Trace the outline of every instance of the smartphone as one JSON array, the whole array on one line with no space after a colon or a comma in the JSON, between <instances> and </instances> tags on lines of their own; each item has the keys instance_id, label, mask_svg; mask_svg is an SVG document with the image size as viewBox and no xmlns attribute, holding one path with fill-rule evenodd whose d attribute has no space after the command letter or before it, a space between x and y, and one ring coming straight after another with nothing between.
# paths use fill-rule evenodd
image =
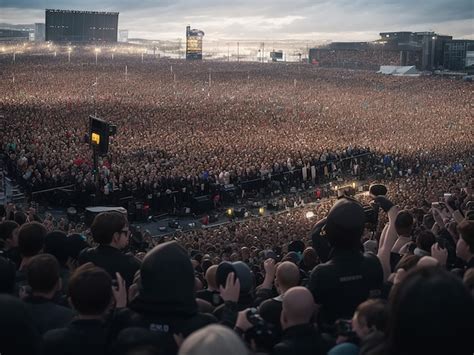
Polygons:
<instances>
[{"instance_id":1,"label":"smartphone","mask_svg":"<svg viewBox=\"0 0 474 355\"><path fill-rule=\"evenodd\" d=\"M452 196L452 194L450 193L444 193L444 198L448 198Z\"/></svg>"},{"instance_id":2,"label":"smartphone","mask_svg":"<svg viewBox=\"0 0 474 355\"><path fill-rule=\"evenodd\" d=\"M437 208L439 208L440 207L440 203L438 202L433 202L432 205L432 207Z\"/></svg>"}]
</instances>

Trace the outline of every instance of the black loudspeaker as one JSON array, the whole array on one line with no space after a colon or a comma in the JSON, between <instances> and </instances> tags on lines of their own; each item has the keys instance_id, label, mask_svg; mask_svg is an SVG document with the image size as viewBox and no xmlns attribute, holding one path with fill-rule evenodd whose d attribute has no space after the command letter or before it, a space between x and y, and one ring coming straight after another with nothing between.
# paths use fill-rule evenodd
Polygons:
<instances>
[{"instance_id":1,"label":"black loudspeaker","mask_svg":"<svg viewBox=\"0 0 474 355\"><path fill-rule=\"evenodd\" d=\"M238 209L235 209L234 214L236 217L240 218L244 218L245 216L245 212L247 211L246 208L242 208Z\"/></svg>"},{"instance_id":2,"label":"black loudspeaker","mask_svg":"<svg viewBox=\"0 0 474 355\"><path fill-rule=\"evenodd\" d=\"M215 213L213 213L209 215L209 223L214 223L218 221L219 215Z\"/></svg>"},{"instance_id":3,"label":"black loudspeaker","mask_svg":"<svg viewBox=\"0 0 474 355\"><path fill-rule=\"evenodd\" d=\"M213 208L213 203L210 197L210 195L203 195L205 196L194 197L192 201L192 211L197 214L206 213L212 210Z\"/></svg>"},{"instance_id":4,"label":"black loudspeaker","mask_svg":"<svg viewBox=\"0 0 474 355\"><path fill-rule=\"evenodd\" d=\"M178 229L180 226L179 222L175 220L170 221L168 222L168 226L173 229Z\"/></svg>"},{"instance_id":5,"label":"black loudspeaker","mask_svg":"<svg viewBox=\"0 0 474 355\"><path fill-rule=\"evenodd\" d=\"M237 198L238 192L237 188L235 185L231 184L227 184L226 186L225 184L222 190L222 196L223 202L228 203L235 203Z\"/></svg>"}]
</instances>

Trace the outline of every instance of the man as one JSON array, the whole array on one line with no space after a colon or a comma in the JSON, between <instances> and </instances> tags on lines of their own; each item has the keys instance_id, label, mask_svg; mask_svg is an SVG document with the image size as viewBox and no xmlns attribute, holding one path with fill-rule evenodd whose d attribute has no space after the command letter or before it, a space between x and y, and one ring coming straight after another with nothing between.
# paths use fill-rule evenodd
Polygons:
<instances>
[{"instance_id":1,"label":"man","mask_svg":"<svg viewBox=\"0 0 474 355\"><path fill-rule=\"evenodd\" d=\"M282 300L286 291L291 288L299 285L300 277L300 271L294 263L287 261L277 265L275 281L275 286L278 292L279 296L262 302L259 308L259 312L262 318L275 326L278 332L281 332L280 318L282 309Z\"/></svg>"},{"instance_id":2,"label":"man","mask_svg":"<svg viewBox=\"0 0 474 355\"><path fill-rule=\"evenodd\" d=\"M14 262L18 267L21 261L21 257L18 248L18 229L19 225L14 221L7 220L7 221L0 222L0 255L3 254L3 256L8 258Z\"/></svg>"},{"instance_id":3,"label":"man","mask_svg":"<svg viewBox=\"0 0 474 355\"><path fill-rule=\"evenodd\" d=\"M140 278L137 295L130 303L127 309L118 312L114 325L114 335L118 334L121 330L130 327L137 327L144 328L154 333L159 340L163 353L172 355L177 353L177 347L172 334L181 334L185 336L217 320L211 315L199 313L194 291L195 281L193 268L190 260L187 251L178 244L173 241L160 244L147 253L143 260L140 270Z\"/></svg>"},{"instance_id":4,"label":"man","mask_svg":"<svg viewBox=\"0 0 474 355\"><path fill-rule=\"evenodd\" d=\"M456 253L459 258L463 260L466 264L466 269L474 268L474 221L469 220L465 219L457 227L460 237L457 243L456 248Z\"/></svg>"},{"instance_id":5,"label":"man","mask_svg":"<svg viewBox=\"0 0 474 355\"><path fill-rule=\"evenodd\" d=\"M72 320L74 312L68 308L60 306L52 301L57 291L61 290L62 287L59 272L59 264L53 255L45 254L41 254L30 259L27 271L27 280L31 290L31 294L24 299L30 306L34 321L38 331L42 334L49 330L64 326Z\"/></svg>"},{"instance_id":6,"label":"man","mask_svg":"<svg viewBox=\"0 0 474 355\"><path fill-rule=\"evenodd\" d=\"M315 306L313 298L309 290L303 287L293 287L284 294L283 299L281 317L281 326L283 330L282 338L280 343L276 344L271 355L316 355L326 353L325 348L319 335L316 331L311 321L315 310Z\"/></svg>"},{"instance_id":7,"label":"man","mask_svg":"<svg viewBox=\"0 0 474 355\"><path fill-rule=\"evenodd\" d=\"M195 296L199 299L202 299L208 302L213 306L216 307L223 303L218 290L216 276L216 272L218 267L217 265L213 265L208 268L206 272L205 277L207 284L207 289L198 291Z\"/></svg>"},{"instance_id":8,"label":"man","mask_svg":"<svg viewBox=\"0 0 474 355\"><path fill-rule=\"evenodd\" d=\"M44 342L44 353L53 355L58 354L76 354L99 355L105 353L108 345L107 338L107 329L104 322L105 315L113 303L112 280L109 274L104 270L89 263L77 268L69 280L68 291L69 302L79 315L71 323L64 328L57 329L49 331L43 336Z\"/></svg>"},{"instance_id":9,"label":"man","mask_svg":"<svg viewBox=\"0 0 474 355\"><path fill-rule=\"evenodd\" d=\"M332 250L328 261L315 267L310 276L309 288L313 295L315 302L321 306L319 322L320 326L329 331L333 330L332 326L337 319L350 319L358 305L370 297L376 297L380 295L383 281L383 271L380 263L376 256L362 253L361 239L365 224L365 215L364 210L358 202L350 198L345 197L338 200L331 209L324 223L318 223L321 229L324 225L326 238L331 246Z\"/></svg>"},{"instance_id":10,"label":"man","mask_svg":"<svg viewBox=\"0 0 474 355\"><path fill-rule=\"evenodd\" d=\"M26 278L27 268L32 258L40 253L43 249L45 236L46 236L47 232L46 228L41 224L37 222L29 222L21 226L18 231L18 246L21 258L21 262L16 275L16 281L17 294L21 287L26 286Z\"/></svg>"},{"instance_id":11,"label":"man","mask_svg":"<svg viewBox=\"0 0 474 355\"><path fill-rule=\"evenodd\" d=\"M140 261L133 256L124 254L121 250L127 247L129 240L130 233L127 218L122 214L118 212L104 212L99 214L95 217L91 227L92 236L94 240L99 246L83 250L79 256L79 264L81 265L90 262L97 266L102 268L107 271L112 278L116 278L116 273L119 273L125 280L127 288L132 284L135 273L140 269Z\"/></svg>"}]
</instances>

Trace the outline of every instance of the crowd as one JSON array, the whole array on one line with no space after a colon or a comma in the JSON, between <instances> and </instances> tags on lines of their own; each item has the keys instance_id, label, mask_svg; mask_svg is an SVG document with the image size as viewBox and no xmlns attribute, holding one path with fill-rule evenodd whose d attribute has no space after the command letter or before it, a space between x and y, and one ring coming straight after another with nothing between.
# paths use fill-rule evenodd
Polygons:
<instances>
[{"instance_id":1,"label":"crowd","mask_svg":"<svg viewBox=\"0 0 474 355\"><path fill-rule=\"evenodd\" d=\"M30 192L70 184L75 185L80 197L94 192L112 198L114 194L121 197L133 194L135 198L185 190L193 194L213 192L209 185L232 183L239 184L245 181L321 164L317 172L318 178L325 178L324 166L331 159L336 161L355 152L371 152L378 155L390 154L404 172L417 166L459 161L469 153L473 131L470 119L469 83L431 78L390 78L363 71L347 71L281 63L272 65L225 63L189 63L157 61L140 64L135 60L102 58L98 67L91 63L50 63L49 59L19 56L15 64L5 63L1 83L0 113L4 118L0 142L11 174ZM108 157L99 160L100 185L96 187L92 173L92 151L84 139L88 131L88 116L94 113L118 126L118 134L112 138Z\"/></svg>"},{"instance_id":2,"label":"crowd","mask_svg":"<svg viewBox=\"0 0 474 355\"><path fill-rule=\"evenodd\" d=\"M0 209L0 353L5 354L290 354L472 354L474 350L470 337L474 329L474 177L469 92L469 83L431 78L386 78L363 72L315 69L302 66L212 64L212 86L204 83L209 74L205 63L186 65L177 62L128 66L129 77L115 78L119 70L111 65L100 66L105 79L95 86L98 113L119 125L119 134L112 139L110 157L101 161L101 183L112 181L136 189L151 182L161 189L164 179L218 179L223 172L237 179L264 174L280 166L310 165L332 154L343 155L360 148L374 153L369 164L380 164L382 172L367 194L333 197L265 217L247 219L213 228L194 230L160 238L145 237L139 248L134 242L137 232L122 213L110 212L97 215L89 228L9 204ZM37 65L26 60L11 70L28 73L2 96L3 144L16 177L43 187L73 181L84 188L92 179L87 146L82 144L87 115L94 103L87 88L96 72L96 66L44 66L41 76L32 71Z\"/></svg>"}]
</instances>

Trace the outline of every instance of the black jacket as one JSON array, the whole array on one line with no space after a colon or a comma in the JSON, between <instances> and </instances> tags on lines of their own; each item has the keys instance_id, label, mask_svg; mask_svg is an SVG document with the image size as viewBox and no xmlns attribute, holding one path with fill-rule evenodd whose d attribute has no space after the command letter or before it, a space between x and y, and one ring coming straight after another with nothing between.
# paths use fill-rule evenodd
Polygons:
<instances>
[{"instance_id":1,"label":"black jacket","mask_svg":"<svg viewBox=\"0 0 474 355\"><path fill-rule=\"evenodd\" d=\"M369 254L364 254L357 250L344 251L334 251L332 256L328 262L319 265L314 268L311 274L309 288L312 293L316 303L321 305L319 316L319 324L323 326L332 325L338 318L347 319L351 319L356 308L359 304L371 297L380 297L383 281L383 272L381 264L376 256Z\"/></svg>"},{"instance_id":2,"label":"black jacket","mask_svg":"<svg viewBox=\"0 0 474 355\"><path fill-rule=\"evenodd\" d=\"M274 326L278 335L282 332L280 319L282 310L282 298L283 297L280 296L267 300L262 303L259 308L259 313L262 318L267 322Z\"/></svg>"},{"instance_id":3,"label":"black jacket","mask_svg":"<svg viewBox=\"0 0 474 355\"><path fill-rule=\"evenodd\" d=\"M49 331L43 336L44 342L44 354L53 355L102 355L106 353L108 345L107 329L103 321L97 320L82 320L76 319L64 328L56 329Z\"/></svg>"},{"instance_id":4,"label":"black jacket","mask_svg":"<svg viewBox=\"0 0 474 355\"><path fill-rule=\"evenodd\" d=\"M203 290L201 290L197 292L196 293L196 298L204 300L208 302L213 306L216 307L222 304L223 302L222 298L220 297L220 293L217 291L211 291L207 289Z\"/></svg>"},{"instance_id":5,"label":"black jacket","mask_svg":"<svg viewBox=\"0 0 474 355\"><path fill-rule=\"evenodd\" d=\"M71 309L58 305L51 300L42 297L30 296L25 299L25 302L30 310L33 317L33 322L41 335L50 330L66 326L74 317L74 313Z\"/></svg>"},{"instance_id":6,"label":"black jacket","mask_svg":"<svg viewBox=\"0 0 474 355\"><path fill-rule=\"evenodd\" d=\"M140 261L133 256L125 254L119 250L113 247L105 245L100 245L100 246L83 250L79 255L78 260L80 265L91 262L95 265L104 269L108 272L113 279L117 278L115 274L117 271L124 279L128 288L133 282L134 276L140 267Z\"/></svg>"},{"instance_id":7,"label":"black jacket","mask_svg":"<svg viewBox=\"0 0 474 355\"><path fill-rule=\"evenodd\" d=\"M325 354L327 350L323 343L319 334L315 329L312 324L304 324L291 327L287 329L283 332L282 341L274 346L272 353L272 355L314 355Z\"/></svg>"},{"instance_id":8,"label":"black jacket","mask_svg":"<svg viewBox=\"0 0 474 355\"><path fill-rule=\"evenodd\" d=\"M164 354L175 355L178 349L172 335L182 333L185 337L192 332L217 321L212 315L199 313L195 298L194 285L194 273L192 265L186 251L175 242L167 242L157 246L147 254L142 264L140 271L141 278L138 296L130 302L128 309L117 312L113 324L113 334L117 335L121 330L131 327L138 327L147 329L155 334L158 339Z\"/></svg>"}]
</instances>

